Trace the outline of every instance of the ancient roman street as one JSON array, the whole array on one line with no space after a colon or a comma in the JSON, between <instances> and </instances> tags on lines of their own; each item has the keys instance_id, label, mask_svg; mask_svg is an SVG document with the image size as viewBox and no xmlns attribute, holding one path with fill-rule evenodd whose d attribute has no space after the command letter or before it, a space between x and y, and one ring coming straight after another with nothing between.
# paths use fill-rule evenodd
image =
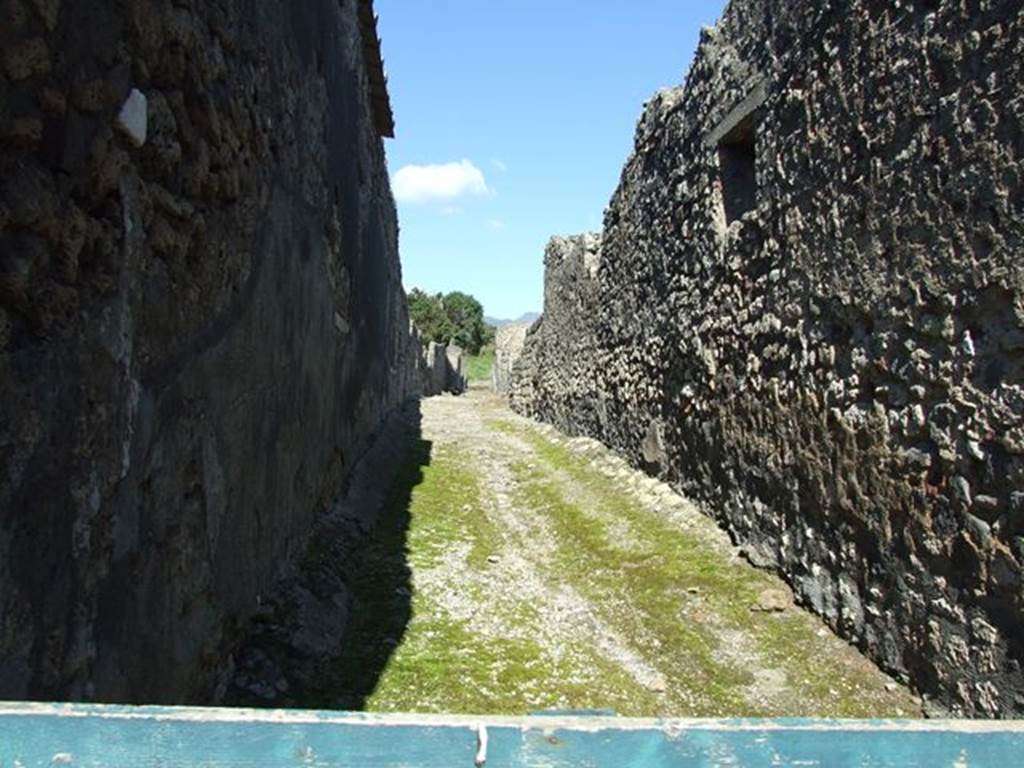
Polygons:
<instances>
[{"instance_id":1,"label":"ancient roman street","mask_svg":"<svg viewBox=\"0 0 1024 768\"><path fill-rule=\"evenodd\" d=\"M332 605L332 591L350 575L352 626L341 656L330 657L332 624L321 620L323 611L274 609L242 656L231 695L234 703L289 705L312 702L320 707L382 711L527 713L534 710L611 708L623 715L896 717L920 716L922 704L794 601L781 579L752 567L710 518L664 484L632 468L594 440L565 437L552 428L512 414L503 399L478 386L461 397L443 395L422 400L422 435L418 435L415 410L389 435L389 449L375 458L374 473L400 462L396 492L386 498L370 494L342 514L350 519L374 520L367 542L349 556L313 558L289 594L315 595L319 605ZM334 526L340 542L353 526Z\"/></svg>"},{"instance_id":2,"label":"ancient roman street","mask_svg":"<svg viewBox=\"0 0 1024 768\"><path fill-rule=\"evenodd\" d=\"M646 0L642 3L349 0L0 0L0 765L441 768L464 765L618 768L841 766L1014 768L1024 750L1024 0ZM542 720L565 717L561 742ZM213 722L224 740L207 754Z\"/></svg>"}]
</instances>

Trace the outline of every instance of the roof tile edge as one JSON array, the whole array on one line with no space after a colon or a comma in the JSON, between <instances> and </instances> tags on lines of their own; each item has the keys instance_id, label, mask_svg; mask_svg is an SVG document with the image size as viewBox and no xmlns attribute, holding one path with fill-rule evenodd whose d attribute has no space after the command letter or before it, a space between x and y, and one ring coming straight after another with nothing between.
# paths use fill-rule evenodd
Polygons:
<instances>
[{"instance_id":1,"label":"roof tile edge","mask_svg":"<svg viewBox=\"0 0 1024 768\"><path fill-rule=\"evenodd\" d=\"M387 79L385 74L381 52L381 44L377 28L377 18L374 12L373 0L359 0L359 22L363 45L363 56L368 78L371 107L375 128L380 136L394 139L395 131L394 118L387 87Z\"/></svg>"}]
</instances>

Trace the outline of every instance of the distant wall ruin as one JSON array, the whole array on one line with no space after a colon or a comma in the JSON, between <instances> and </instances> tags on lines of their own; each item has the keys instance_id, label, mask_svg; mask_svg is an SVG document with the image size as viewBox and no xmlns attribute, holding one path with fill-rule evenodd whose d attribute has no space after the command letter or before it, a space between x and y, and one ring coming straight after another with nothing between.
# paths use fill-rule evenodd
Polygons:
<instances>
[{"instance_id":1,"label":"distant wall ruin","mask_svg":"<svg viewBox=\"0 0 1024 768\"><path fill-rule=\"evenodd\" d=\"M419 364L419 379L418 386L420 395L427 397L448 393L458 395L466 390L466 379L463 369L464 354L462 349L455 345L447 345L431 341L422 346Z\"/></svg>"},{"instance_id":2,"label":"distant wall ruin","mask_svg":"<svg viewBox=\"0 0 1024 768\"><path fill-rule=\"evenodd\" d=\"M314 517L340 493L347 474L384 418L419 387L398 261L396 220L380 136L392 129L370 0L307 0L303 2L154 0L31 3L14 0L0 8L0 450L0 697L165 702L205 700L222 651L285 566L304 548Z\"/></svg>"},{"instance_id":3,"label":"distant wall ruin","mask_svg":"<svg viewBox=\"0 0 1024 768\"><path fill-rule=\"evenodd\" d=\"M492 369L492 389L496 392L507 395L511 386L513 368L521 356L525 346L526 336L533 323L511 323L497 328L495 334L495 357Z\"/></svg>"},{"instance_id":4,"label":"distant wall ruin","mask_svg":"<svg viewBox=\"0 0 1024 768\"><path fill-rule=\"evenodd\" d=\"M445 349L445 355L447 362L447 374L446 389L453 394L463 394L467 387L467 379L465 371L465 351L456 344L448 344Z\"/></svg>"},{"instance_id":5,"label":"distant wall ruin","mask_svg":"<svg viewBox=\"0 0 1024 768\"><path fill-rule=\"evenodd\" d=\"M1009 0L793 3L776 0L733 0L718 27L705 30L685 86L659 93L646 107L636 132L636 145L605 217L603 237L552 241L546 257L545 311L514 373L512 401L516 410L600 439L707 505L755 562L777 569L834 628L944 708L965 716L1024 713L1024 136L1024 9Z\"/></svg>"}]
</instances>

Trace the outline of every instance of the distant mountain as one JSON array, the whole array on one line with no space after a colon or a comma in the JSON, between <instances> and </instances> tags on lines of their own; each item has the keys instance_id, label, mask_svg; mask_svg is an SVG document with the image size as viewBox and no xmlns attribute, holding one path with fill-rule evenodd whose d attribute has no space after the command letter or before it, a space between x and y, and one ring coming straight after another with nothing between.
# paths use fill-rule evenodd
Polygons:
<instances>
[{"instance_id":1,"label":"distant mountain","mask_svg":"<svg viewBox=\"0 0 1024 768\"><path fill-rule=\"evenodd\" d=\"M540 313L536 312L527 312L517 319L513 320L505 319L498 319L485 316L484 321L487 324L496 327L501 327L513 324L532 324L536 319L540 317Z\"/></svg>"}]
</instances>

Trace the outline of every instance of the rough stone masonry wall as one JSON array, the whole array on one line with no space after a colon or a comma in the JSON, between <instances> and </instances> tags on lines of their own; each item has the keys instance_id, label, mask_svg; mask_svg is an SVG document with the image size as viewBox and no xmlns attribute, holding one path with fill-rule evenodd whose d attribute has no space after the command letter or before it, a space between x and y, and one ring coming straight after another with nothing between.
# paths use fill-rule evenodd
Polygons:
<instances>
[{"instance_id":1,"label":"rough stone masonry wall","mask_svg":"<svg viewBox=\"0 0 1024 768\"><path fill-rule=\"evenodd\" d=\"M594 397L599 386L595 363L598 357L599 325L603 316L598 303L598 285L596 281L600 259L600 237L594 233L576 236L552 238L545 251L544 312L526 333L524 346L511 373L510 403L515 410L549 421L565 431L590 433L590 428L604 422L608 414L603 410L606 398Z\"/></svg>"},{"instance_id":2,"label":"rough stone masonry wall","mask_svg":"<svg viewBox=\"0 0 1024 768\"><path fill-rule=\"evenodd\" d=\"M457 395L463 393L466 388L466 381L463 371L463 353L460 347L431 341L423 346L419 361L419 394L425 397L441 395L446 392Z\"/></svg>"},{"instance_id":3,"label":"rough stone masonry wall","mask_svg":"<svg viewBox=\"0 0 1024 768\"><path fill-rule=\"evenodd\" d=\"M832 626L940 705L960 715L1024 714L1024 209L1024 11L1017 0L825 1L733 0L718 27L706 30L685 86L657 94L639 122L635 147L607 213L598 266L587 281L581 254L553 265L549 247L545 318L528 339L525 361L516 369L515 408L604 441L706 503L756 562L778 569ZM752 134L756 173L746 180L737 158Z\"/></svg>"},{"instance_id":4,"label":"rough stone masonry wall","mask_svg":"<svg viewBox=\"0 0 1024 768\"><path fill-rule=\"evenodd\" d=\"M415 358L400 280L395 217L381 142L374 124L356 0L129 0L0 0L0 564L0 698L92 698L122 701L179 702L205 698L219 654L283 566L303 548L313 517L339 494L347 473L387 414L416 388ZM147 100L145 144L117 127L119 111L134 88Z\"/></svg>"},{"instance_id":5,"label":"rough stone masonry wall","mask_svg":"<svg viewBox=\"0 0 1024 768\"><path fill-rule=\"evenodd\" d=\"M495 336L495 356L492 371L492 388L496 393L509 394L512 378L512 371L523 351L528 331L532 327L532 323L513 323L496 328Z\"/></svg>"}]
</instances>

